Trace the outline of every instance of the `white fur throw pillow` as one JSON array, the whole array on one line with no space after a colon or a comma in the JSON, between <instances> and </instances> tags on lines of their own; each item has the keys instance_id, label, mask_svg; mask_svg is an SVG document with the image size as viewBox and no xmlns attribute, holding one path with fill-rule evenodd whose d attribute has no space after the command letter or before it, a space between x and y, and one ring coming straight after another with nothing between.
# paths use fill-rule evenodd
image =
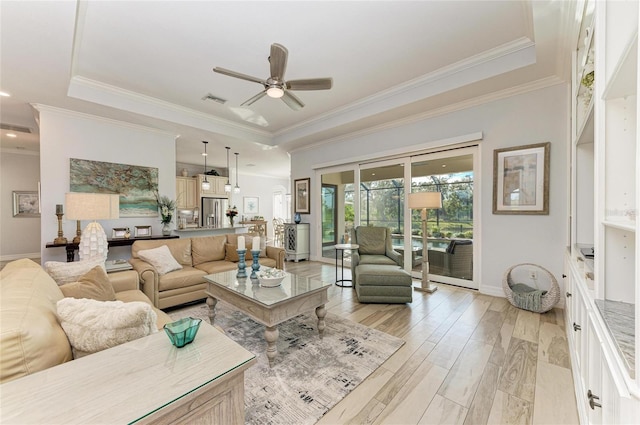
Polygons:
<instances>
[{"instance_id":1,"label":"white fur throw pillow","mask_svg":"<svg viewBox=\"0 0 640 425\"><path fill-rule=\"evenodd\" d=\"M157 316L151 305L143 302L102 301L89 299L64 298L57 303L57 315L73 349L75 359L78 357L78 350L84 354L97 352L157 332L156 322Z\"/></svg>"},{"instance_id":2,"label":"white fur throw pillow","mask_svg":"<svg viewBox=\"0 0 640 425\"><path fill-rule=\"evenodd\" d=\"M45 262L45 271L56 281L58 285L62 285L66 283L76 282L79 278L97 266L101 266L105 270L105 260L101 258L92 259L76 262L65 262L49 261Z\"/></svg>"},{"instance_id":3,"label":"white fur throw pillow","mask_svg":"<svg viewBox=\"0 0 640 425\"><path fill-rule=\"evenodd\" d=\"M182 269L182 267L175 259L166 245L162 245L162 246L152 249L138 251L138 257L150 264L157 270L160 276L172 271Z\"/></svg>"}]
</instances>

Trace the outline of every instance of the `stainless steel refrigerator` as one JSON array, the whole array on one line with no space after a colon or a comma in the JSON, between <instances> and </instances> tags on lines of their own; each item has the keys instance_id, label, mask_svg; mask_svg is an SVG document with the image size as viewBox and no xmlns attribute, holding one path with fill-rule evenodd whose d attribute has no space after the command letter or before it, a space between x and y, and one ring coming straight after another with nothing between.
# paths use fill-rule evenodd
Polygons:
<instances>
[{"instance_id":1,"label":"stainless steel refrigerator","mask_svg":"<svg viewBox=\"0 0 640 425\"><path fill-rule=\"evenodd\" d=\"M228 198L201 197L201 213L200 215L201 219L200 225L203 227L211 227L216 228L226 226L226 211L228 207Z\"/></svg>"}]
</instances>

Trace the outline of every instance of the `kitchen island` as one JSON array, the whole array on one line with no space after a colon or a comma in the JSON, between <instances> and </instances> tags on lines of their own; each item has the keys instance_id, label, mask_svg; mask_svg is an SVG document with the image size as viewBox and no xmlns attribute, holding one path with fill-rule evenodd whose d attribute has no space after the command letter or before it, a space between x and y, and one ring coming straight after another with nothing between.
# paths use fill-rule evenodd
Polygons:
<instances>
[{"instance_id":1,"label":"kitchen island","mask_svg":"<svg viewBox=\"0 0 640 425\"><path fill-rule=\"evenodd\" d=\"M181 237L195 237L212 236L233 233L239 234L243 233L247 233L247 228L243 226L232 226L210 227L189 227L181 229L174 229L173 233L178 235Z\"/></svg>"}]
</instances>

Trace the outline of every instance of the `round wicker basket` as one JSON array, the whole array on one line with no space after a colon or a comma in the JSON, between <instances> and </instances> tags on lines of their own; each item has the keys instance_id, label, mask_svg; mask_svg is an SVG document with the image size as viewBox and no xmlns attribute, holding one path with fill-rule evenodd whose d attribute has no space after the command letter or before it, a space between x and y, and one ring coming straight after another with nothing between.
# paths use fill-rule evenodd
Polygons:
<instances>
[{"instance_id":1,"label":"round wicker basket","mask_svg":"<svg viewBox=\"0 0 640 425\"><path fill-rule=\"evenodd\" d=\"M504 274L502 283L504 292L509 302L514 306L520 308L514 301L514 294L511 287L515 283L514 278L520 276L528 277L531 271L537 272L538 282L543 283L547 281L548 285L540 285L541 288L549 291L541 297L540 309L534 310L530 310L539 313L543 313L552 309L558 302L560 298L560 289L557 281L553 274L543 267L539 265L531 263L522 263L513 266L506 270Z\"/></svg>"}]
</instances>

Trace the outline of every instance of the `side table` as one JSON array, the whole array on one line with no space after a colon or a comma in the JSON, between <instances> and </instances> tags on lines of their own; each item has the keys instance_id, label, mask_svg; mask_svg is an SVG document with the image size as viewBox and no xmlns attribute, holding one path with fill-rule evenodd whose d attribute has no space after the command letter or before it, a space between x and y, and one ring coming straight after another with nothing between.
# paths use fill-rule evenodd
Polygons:
<instances>
[{"instance_id":1,"label":"side table","mask_svg":"<svg viewBox=\"0 0 640 425\"><path fill-rule=\"evenodd\" d=\"M344 251L347 250L351 251L359 249L359 244L336 244L334 247L336 252L335 256L336 260L335 267L336 265L336 280L335 285L342 287L352 287L353 283L352 279L344 279ZM342 278L338 279L338 253L340 250L341 266L341 277ZM344 282L352 282L348 285L344 284Z\"/></svg>"}]
</instances>

